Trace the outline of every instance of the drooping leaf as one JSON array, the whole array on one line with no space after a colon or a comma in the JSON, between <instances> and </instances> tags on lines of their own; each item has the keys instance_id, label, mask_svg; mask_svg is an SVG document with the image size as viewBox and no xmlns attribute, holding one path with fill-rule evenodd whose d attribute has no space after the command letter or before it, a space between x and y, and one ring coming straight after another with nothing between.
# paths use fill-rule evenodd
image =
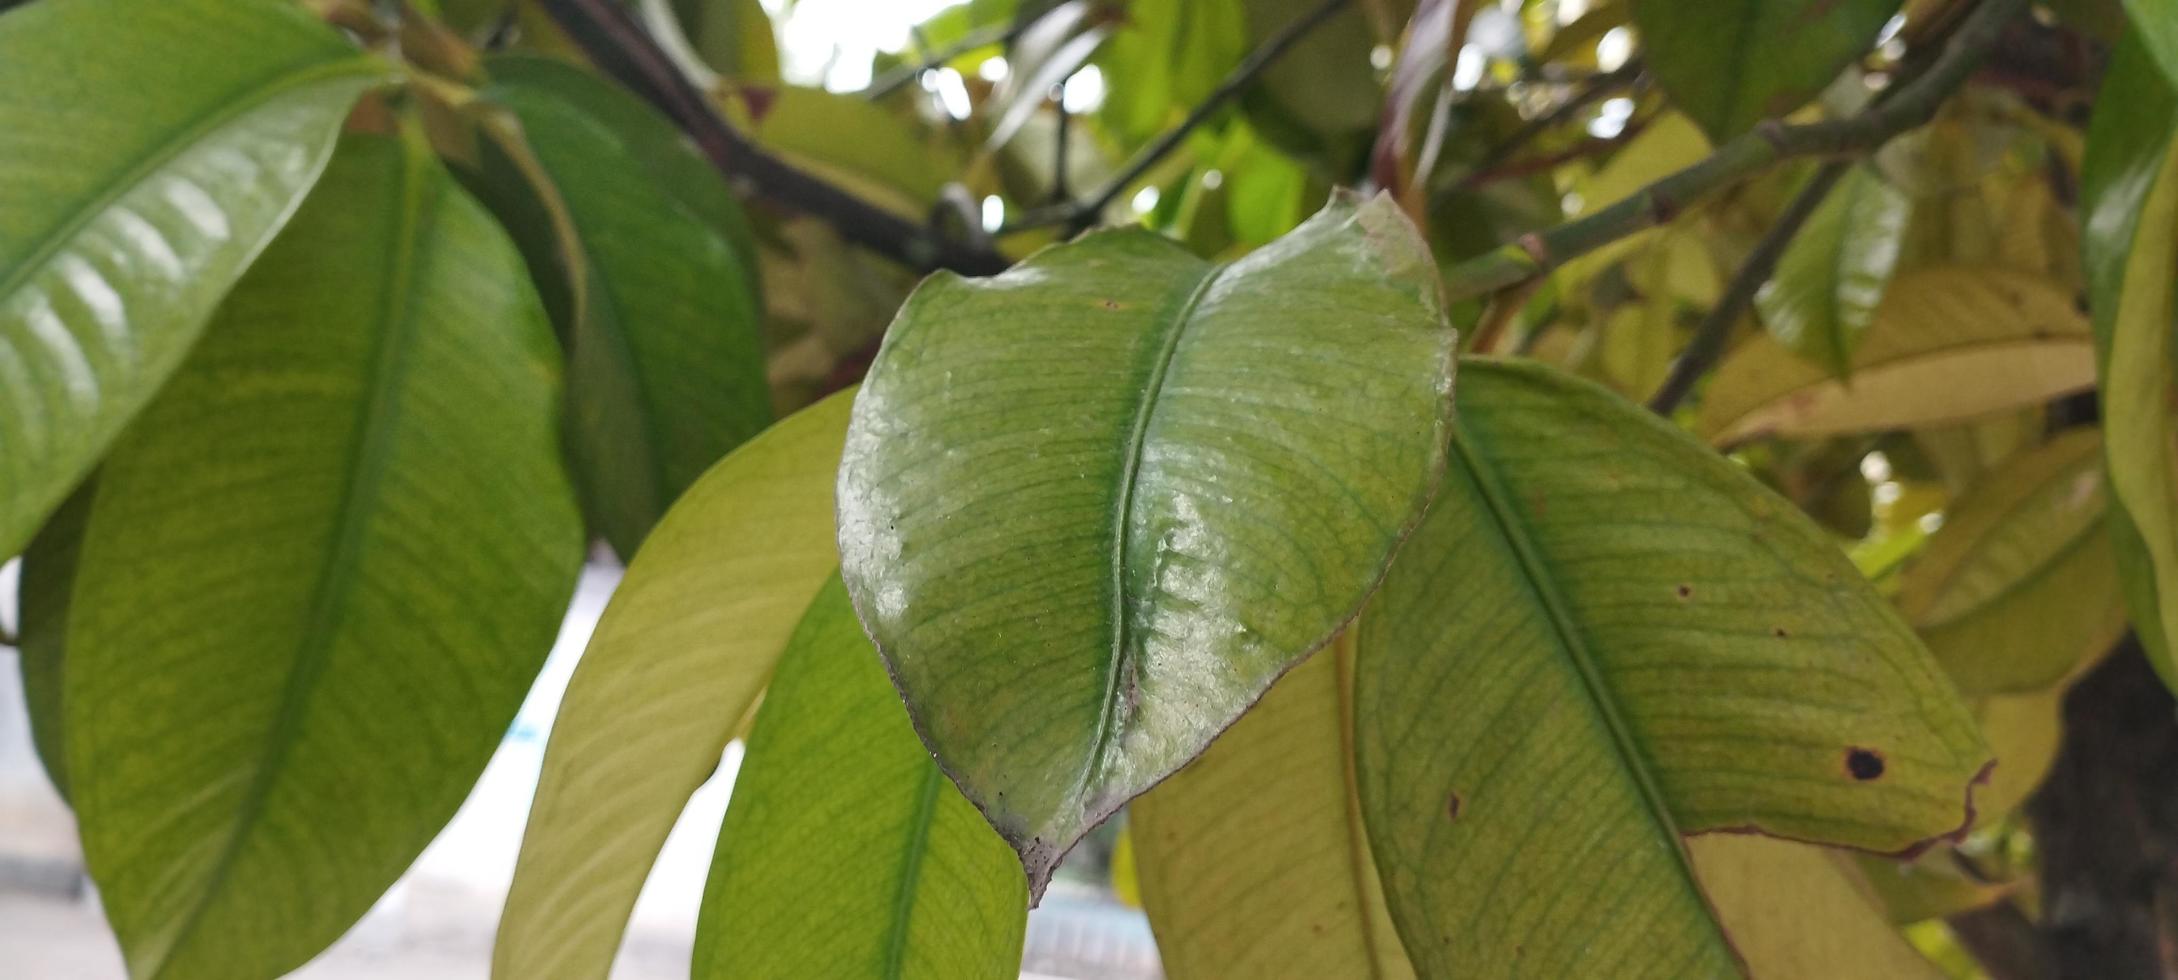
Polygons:
<instances>
[{"instance_id":1,"label":"drooping leaf","mask_svg":"<svg viewBox=\"0 0 2178 980\"><path fill-rule=\"evenodd\" d=\"M493 81L484 95L514 112L539 165L553 181L581 255L563 274L578 278L562 330L570 342L567 400L574 471L592 518L620 554L628 557L676 498L715 462L770 421L755 260L744 218L728 187L664 119L622 91L562 61L513 55L488 62Z\"/></svg>"},{"instance_id":2,"label":"drooping leaf","mask_svg":"<svg viewBox=\"0 0 2178 980\"><path fill-rule=\"evenodd\" d=\"M1885 182L1871 167L1855 167L1845 176L1791 242L1771 278L1756 294L1755 306L1769 332L1781 345L1843 377L1849 375L1853 354L1872 319L1899 258L1901 240L1912 212L1911 200Z\"/></svg>"},{"instance_id":3,"label":"drooping leaf","mask_svg":"<svg viewBox=\"0 0 2178 980\"><path fill-rule=\"evenodd\" d=\"M1731 444L1762 436L1806 437L1952 423L2049 400L2087 388L2093 382L2093 349L2089 326L2068 291L2049 281L1994 267L1924 267L1901 274L1887 289L1852 363L1849 380L1839 380L1825 367L1803 359L1767 335L1753 337L1726 357L1702 397L1697 429L1718 444Z\"/></svg>"},{"instance_id":4,"label":"drooping leaf","mask_svg":"<svg viewBox=\"0 0 2178 980\"><path fill-rule=\"evenodd\" d=\"M294 221L229 296L196 352L101 465L80 547L66 625L65 714L68 778L89 869L136 977L276 976L300 965L340 936L393 882L454 813L500 740L549 649L582 559L581 523L558 457L554 344L514 247L417 142L350 138Z\"/></svg>"},{"instance_id":5,"label":"drooping leaf","mask_svg":"<svg viewBox=\"0 0 2178 980\"><path fill-rule=\"evenodd\" d=\"M494 977L605 977L649 870L691 794L708 778L741 720L749 713L810 599L837 567L831 494L853 395L848 391L800 411L744 445L707 472L666 516L631 563L570 681L554 724L495 948Z\"/></svg>"},{"instance_id":6,"label":"drooping leaf","mask_svg":"<svg viewBox=\"0 0 2178 980\"><path fill-rule=\"evenodd\" d=\"M45 0L0 19L0 129L6 144L0 155L0 556L15 555L179 364L219 300L289 216L320 173L342 120L360 93L389 79L389 65L357 51L297 7L274 0L181 0L152 4L115 0Z\"/></svg>"},{"instance_id":7,"label":"drooping leaf","mask_svg":"<svg viewBox=\"0 0 2178 980\"><path fill-rule=\"evenodd\" d=\"M1692 862L1750 975L1765 980L1838 980L1842 978L1882 978L1886 980L1936 980L1945 976L1899 935L1844 868L1822 849L1798 843L1737 834L1711 834L1687 840Z\"/></svg>"},{"instance_id":8,"label":"drooping leaf","mask_svg":"<svg viewBox=\"0 0 2178 980\"><path fill-rule=\"evenodd\" d=\"M64 715L65 640L68 611L83 528L93 490L95 476L69 496L34 538L24 555L20 572L19 603L20 626L19 663L34 748L50 782L63 799L68 796Z\"/></svg>"},{"instance_id":9,"label":"drooping leaf","mask_svg":"<svg viewBox=\"0 0 2178 980\"><path fill-rule=\"evenodd\" d=\"M1354 787L1352 740L1352 640L1344 633L1331 647L1290 673L1197 760L1134 802L1128 810L1141 888L1165 975L1175 980L1245 976L1395 978L1415 975L1388 917Z\"/></svg>"},{"instance_id":10,"label":"drooping leaf","mask_svg":"<svg viewBox=\"0 0 2178 980\"><path fill-rule=\"evenodd\" d=\"M1913 633L1816 526L1740 470L1629 403L1536 363L1468 360L1461 365L1459 427L1443 491L1359 624L1355 717L1360 793L1391 911L1418 969L1426 976L1700 976L1733 974L1739 966L1701 891L1679 836L1710 831L1755 831L1882 852L1910 851L1969 822L1968 789L1989 763L1972 717Z\"/></svg>"},{"instance_id":11,"label":"drooping leaf","mask_svg":"<svg viewBox=\"0 0 2178 980\"><path fill-rule=\"evenodd\" d=\"M2107 507L2100 438L2094 429L2078 429L2017 457L1978 481L1944 512L1944 522L1901 578L1900 607L1962 690L1969 694L2023 693L2045 689L2089 657L2108 650L2125 628L2125 612L2104 515Z\"/></svg>"},{"instance_id":12,"label":"drooping leaf","mask_svg":"<svg viewBox=\"0 0 2178 980\"><path fill-rule=\"evenodd\" d=\"M1449 423L1453 333L1444 321L1428 251L1390 200L1340 197L1290 235L1230 265L1207 265L1160 236L1137 229L1106 232L1048 250L993 280L934 276L901 309L858 400L839 483L841 560L848 588L939 761L1021 854L1037 893L1060 856L1090 827L1199 753L1286 669L1329 640L1371 590L1435 489Z\"/></svg>"},{"instance_id":13,"label":"drooping leaf","mask_svg":"<svg viewBox=\"0 0 2178 980\"><path fill-rule=\"evenodd\" d=\"M2172 136L2178 129L2178 91L2159 74L2136 30L2119 49L2096 104L2082 176L2084 249L2094 321L2111 507L2109 520L2133 626L2165 682L2178 687L2178 526L2178 280L2178 155Z\"/></svg>"},{"instance_id":14,"label":"drooping leaf","mask_svg":"<svg viewBox=\"0 0 2178 980\"><path fill-rule=\"evenodd\" d=\"M816 596L789 642L755 725L720 835L698 922L692 976L698 980L750 977L903 978L1012 978L1019 974L1025 923L1025 880L1009 849L939 769L918 739L836 576Z\"/></svg>"},{"instance_id":15,"label":"drooping leaf","mask_svg":"<svg viewBox=\"0 0 2178 980\"><path fill-rule=\"evenodd\" d=\"M1678 0L1633 0L1631 12L1651 71L1678 108L1694 119L1712 139L1721 141L1744 132L1763 119L1783 116L1804 104L1870 48L1884 25L1900 6L1899 0L1722 0L1710 3L1689 3Z\"/></svg>"}]
</instances>

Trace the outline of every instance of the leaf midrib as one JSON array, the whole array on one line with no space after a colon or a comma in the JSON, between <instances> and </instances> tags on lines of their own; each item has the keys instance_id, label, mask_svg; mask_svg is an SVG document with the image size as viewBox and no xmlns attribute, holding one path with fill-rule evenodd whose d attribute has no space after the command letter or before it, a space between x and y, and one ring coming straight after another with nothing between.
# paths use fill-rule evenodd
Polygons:
<instances>
[{"instance_id":1,"label":"leaf midrib","mask_svg":"<svg viewBox=\"0 0 2178 980\"><path fill-rule=\"evenodd\" d=\"M1130 665L1126 578L1132 507L1149 429L1162 394L1165 377L1199 305L1228 266L1221 264L1208 266L1170 322L1141 391L1122 463L1122 471L1112 519L1111 612L1113 643L1097 725L1077 795L1085 798L1102 776L1108 750L1119 723L1117 708L1123 696L1122 686Z\"/></svg>"},{"instance_id":2,"label":"leaf midrib","mask_svg":"<svg viewBox=\"0 0 2178 980\"><path fill-rule=\"evenodd\" d=\"M340 501L334 541L313 591L297 657L263 755L210 875L161 959L147 976L162 977L188 943L199 922L219 896L251 831L258 822L304 716L303 706L310 699L331 652L330 634L339 622L339 598L350 591L368 518L390 454L387 438L399 415L399 399L392 394L406 366L407 342L417 320L412 285L428 254L428 230L439 214L434 204L441 192L426 179L422 150L404 143L401 171L400 215L380 311L385 327L372 354L369 394L355 422L354 443Z\"/></svg>"},{"instance_id":3,"label":"leaf midrib","mask_svg":"<svg viewBox=\"0 0 2178 980\"><path fill-rule=\"evenodd\" d=\"M1561 597L1551 585L1544 562L1529 535L1525 522L1513 511L1493 469L1468 445L1468 436L1456 427L1449 442L1502 539L1510 546L1529 590L1545 611L1560 648L1574 666L1593 710L1604 722L1616 755L1633 775L1639 794L1652 820L1669 841L1676 866L1692 894L1706 906L1705 894L1682 841L1682 834L1647 763L1646 756L1618 710L1610 689ZM1708 915L1712 933L1719 944L1729 947L1720 923Z\"/></svg>"},{"instance_id":4,"label":"leaf midrib","mask_svg":"<svg viewBox=\"0 0 2178 980\"><path fill-rule=\"evenodd\" d=\"M922 863L927 849L940 793L945 777L933 761L923 764L922 790L910 822L893 906L882 977L895 980L903 976L910 928Z\"/></svg>"},{"instance_id":5,"label":"leaf midrib","mask_svg":"<svg viewBox=\"0 0 2178 980\"><path fill-rule=\"evenodd\" d=\"M270 83L219 106L183 127L169 140L155 145L48 235L17 266L0 277L0 297L12 296L52 261L59 252L78 239L91 222L109 211L119 199L142 185L153 174L204 141L212 133L272 102L275 98L314 83L352 75L361 77L380 73L378 61L365 55L310 66L303 70L273 77Z\"/></svg>"}]
</instances>

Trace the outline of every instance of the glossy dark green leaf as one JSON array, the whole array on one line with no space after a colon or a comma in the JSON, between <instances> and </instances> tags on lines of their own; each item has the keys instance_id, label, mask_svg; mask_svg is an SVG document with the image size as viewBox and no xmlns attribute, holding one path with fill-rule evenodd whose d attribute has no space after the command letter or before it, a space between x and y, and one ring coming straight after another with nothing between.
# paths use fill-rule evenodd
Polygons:
<instances>
[{"instance_id":1,"label":"glossy dark green leaf","mask_svg":"<svg viewBox=\"0 0 2178 980\"><path fill-rule=\"evenodd\" d=\"M2137 32L2119 49L2096 104L2082 175L2084 250L2096 339L2111 509L2109 518L2133 626L2166 682L2178 687L2178 421L2171 409L2178 399L2178 230L2178 161L2172 136L2178 129L2178 92L2159 72Z\"/></svg>"},{"instance_id":2,"label":"glossy dark green leaf","mask_svg":"<svg viewBox=\"0 0 2178 980\"><path fill-rule=\"evenodd\" d=\"M494 950L495 977L607 977L644 882L689 798L712 774L727 744L757 702L810 599L837 570L832 495L853 394L844 392L794 414L731 453L684 494L631 562L570 680L554 722Z\"/></svg>"},{"instance_id":3,"label":"glossy dark green leaf","mask_svg":"<svg viewBox=\"0 0 2178 980\"><path fill-rule=\"evenodd\" d=\"M1672 100L1715 141L1737 136L1762 119L1781 117L1804 104L1870 48L1883 26L1899 9L1901 0L1716 0L1710 3L1681 0L1632 0L1632 14L1649 67Z\"/></svg>"},{"instance_id":4,"label":"glossy dark green leaf","mask_svg":"<svg viewBox=\"0 0 2178 980\"><path fill-rule=\"evenodd\" d=\"M719 838L698 921L692 976L698 980L756 977L868 978L872 980L1010 978L1019 975L1026 909L1024 878L1009 849L946 778L920 743L837 577L818 593L787 646L750 738Z\"/></svg>"},{"instance_id":5,"label":"glossy dark green leaf","mask_svg":"<svg viewBox=\"0 0 2178 980\"><path fill-rule=\"evenodd\" d=\"M1898 261L1901 242L1912 213L1911 199L1886 183L1872 167L1855 167L1843 178L1790 243L1770 279L1756 294L1755 306L1770 334L1789 350L1823 366L1842 379L1850 373L1853 355L1872 320Z\"/></svg>"},{"instance_id":6,"label":"glossy dark green leaf","mask_svg":"<svg viewBox=\"0 0 2178 980\"><path fill-rule=\"evenodd\" d=\"M500 740L551 645L583 555L580 519L558 458L556 349L519 257L498 228L418 144L358 136L343 142L317 191L225 302L195 353L99 468L68 606L64 684L68 781L89 868L134 977L269 977L299 967L359 919L451 818Z\"/></svg>"},{"instance_id":7,"label":"glossy dark green leaf","mask_svg":"<svg viewBox=\"0 0 2178 980\"><path fill-rule=\"evenodd\" d=\"M580 254L563 273L577 279L562 332L569 337L568 403L570 439L577 480L593 520L622 556L629 556L676 498L719 458L770 422L771 406L765 381L758 286L745 221L727 186L666 121L629 95L569 64L537 57L505 57L489 62L492 82L485 96L514 111L528 146L552 181Z\"/></svg>"},{"instance_id":8,"label":"glossy dark green leaf","mask_svg":"<svg viewBox=\"0 0 2178 980\"><path fill-rule=\"evenodd\" d=\"M1964 829L1973 814L1968 795L1991 761L1972 716L1908 626L1823 533L1786 502L1670 425L1595 386L1533 363L1467 360L1461 365L1458 432L1443 491L1359 624L1355 715L1360 794L1393 919L1423 976L1734 976L1742 967L1703 894L1680 835L1747 830L1880 852L1904 852Z\"/></svg>"},{"instance_id":9,"label":"glossy dark green leaf","mask_svg":"<svg viewBox=\"0 0 2178 980\"><path fill-rule=\"evenodd\" d=\"M15 555L179 364L219 300L291 213L321 171L340 124L361 92L388 79L389 66L356 50L295 6L275 0L43 0L0 19L0 246L0 556Z\"/></svg>"},{"instance_id":10,"label":"glossy dark green leaf","mask_svg":"<svg viewBox=\"0 0 2178 980\"><path fill-rule=\"evenodd\" d=\"M1343 196L1288 236L1230 265L1206 264L1160 236L1138 229L1105 232L1044 251L1000 277L977 281L942 274L924 282L898 315L857 402L839 483L840 541L846 584L939 761L1022 855L1036 893L1061 855L1089 828L1193 757L1289 667L1328 641L1371 591L1437 486L1449 424L1454 332L1444 323L1430 254L1395 206L1381 196L1364 204Z\"/></svg>"}]
</instances>

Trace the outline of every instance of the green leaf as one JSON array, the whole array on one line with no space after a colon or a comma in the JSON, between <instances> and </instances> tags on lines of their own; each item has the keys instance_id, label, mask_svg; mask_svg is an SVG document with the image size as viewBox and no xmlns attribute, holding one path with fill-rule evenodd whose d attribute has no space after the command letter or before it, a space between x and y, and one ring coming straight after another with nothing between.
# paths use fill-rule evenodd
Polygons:
<instances>
[{"instance_id":1,"label":"green leaf","mask_svg":"<svg viewBox=\"0 0 2178 980\"><path fill-rule=\"evenodd\" d=\"M748 442L706 473L665 517L628 568L569 683L556 718L500 928L492 972L499 977L605 977L650 868L690 795L709 777L738 725L750 712L811 598L838 567L831 493L853 397L848 391L805 409Z\"/></svg>"},{"instance_id":2,"label":"green leaf","mask_svg":"<svg viewBox=\"0 0 2178 980\"><path fill-rule=\"evenodd\" d=\"M1359 624L1356 706L1360 793L1393 918L1424 976L1712 976L1740 969L1680 843L1681 834L1746 830L1883 852L1908 852L1968 824L1968 791L1990 762L1971 716L1913 633L1822 531L1740 469L1656 418L1594 386L1533 363L1465 360L1460 373L1460 422L1444 490Z\"/></svg>"},{"instance_id":3,"label":"green leaf","mask_svg":"<svg viewBox=\"0 0 2178 980\"><path fill-rule=\"evenodd\" d=\"M2164 681L2178 687L2178 521L2178 338L2178 182L2178 157L2172 136L2178 129L2178 94L2156 70L2136 31L2120 48L2098 98L2082 174L2084 249L2097 342L2113 537L2134 626Z\"/></svg>"},{"instance_id":4,"label":"green leaf","mask_svg":"<svg viewBox=\"0 0 2178 980\"><path fill-rule=\"evenodd\" d=\"M1350 633L1290 673L1198 759L1129 805L1129 828L1137 850L1137 874L1165 974L1172 979L1267 976L1400 978L1415 975L1388 917L1354 787Z\"/></svg>"},{"instance_id":5,"label":"green leaf","mask_svg":"<svg viewBox=\"0 0 2178 980\"><path fill-rule=\"evenodd\" d=\"M1051 90L1079 71L1111 34L1111 11L1082 0L1067 0L1043 14L1016 39L1008 51L1008 73L990 95L995 120L984 145L993 148L1005 145L1048 100Z\"/></svg>"},{"instance_id":6,"label":"green leaf","mask_svg":"<svg viewBox=\"0 0 2178 980\"><path fill-rule=\"evenodd\" d=\"M389 80L389 66L354 49L298 8L272 0L45 0L0 17L0 130L7 144L0 156L0 508L0 556L16 554L180 363L219 300L285 221L320 173L341 123L361 92Z\"/></svg>"},{"instance_id":7,"label":"green leaf","mask_svg":"<svg viewBox=\"0 0 2178 980\"><path fill-rule=\"evenodd\" d=\"M698 922L692 974L696 979L753 977L902 978L1012 978L1020 969L1026 906L1024 881L1010 851L945 777L920 743L836 576L816 596L790 641L752 733L721 831Z\"/></svg>"},{"instance_id":8,"label":"green leaf","mask_svg":"<svg viewBox=\"0 0 2178 980\"><path fill-rule=\"evenodd\" d=\"M939 761L1022 855L1034 894L1082 833L1197 754L1289 667L1331 639L1372 589L1435 490L1449 426L1454 333L1444 322L1428 250L1389 200L1340 197L1290 235L1228 266L1210 265L1140 228L1107 232L1044 251L996 279L933 276L907 301L879 353L858 402L838 485L845 582Z\"/></svg>"},{"instance_id":9,"label":"green leaf","mask_svg":"<svg viewBox=\"0 0 2178 980\"><path fill-rule=\"evenodd\" d=\"M1888 19L1899 10L1901 0L1722 0L1712 3L1689 3L1682 0L1632 0L1632 15L1651 71L1678 108L1694 119L1713 140L1721 141L1744 132L1763 119L1781 117L1803 105L1869 49Z\"/></svg>"},{"instance_id":10,"label":"green leaf","mask_svg":"<svg viewBox=\"0 0 2178 980\"><path fill-rule=\"evenodd\" d=\"M365 913L454 814L501 738L550 647L583 557L581 523L557 456L555 347L513 246L417 142L357 136L342 144L317 191L224 303L201 346L101 465L82 538L68 613L64 683L68 778L89 868L134 977L273 976L301 966Z\"/></svg>"},{"instance_id":11,"label":"green leaf","mask_svg":"<svg viewBox=\"0 0 2178 980\"><path fill-rule=\"evenodd\" d=\"M1134 0L1126 7L1126 17L1096 57L1108 89L1098 117L1128 147L1150 139L1212 93L1222 78L1246 56L1248 48L1243 0Z\"/></svg>"},{"instance_id":12,"label":"green leaf","mask_svg":"<svg viewBox=\"0 0 2178 980\"><path fill-rule=\"evenodd\" d=\"M1948 424L2042 402L2088 388L2093 382L2093 348L2088 324L2075 305L2071 291L2046 279L1992 266L1934 266L1903 273L1886 290L1863 342L1852 357L1849 382L1794 353L1767 334L1743 342L1723 362L1702 397L1696 429L1718 444L1734 444L1762 436L1805 437Z\"/></svg>"},{"instance_id":13,"label":"green leaf","mask_svg":"<svg viewBox=\"0 0 2178 980\"><path fill-rule=\"evenodd\" d=\"M1873 168L1852 168L1795 237L1779 261L1773 277L1756 293L1755 306L1770 334L1782 345L1842 378L1849 374L1853 355L1870 323L1898 262L1900 246L1913 210L1910 198L1889 185Z\"/></svg>"},{"instance_id":14,"label":"green leaf","mask_svg":"<svg viewBox=\"0 0 2178 980\"><path fill-rule=\"evenodd\" d=\"M1386 100L1370 59L1377 42L1360 4L1350 4L1315 27L1263 71L1257 82L1243 93L1243 105L1262 134L1294 151L1307 151L1326 143L1334 145L1351 142L1356 150L1365 150L1373 135ZM1244 0L1247 50L1257 50L1322 6L1322 0Z\"/></svg>"},{"instance_id":15,"label":"green leaf","mask_svg":"<svg viewBox=\"0 0 2178 980\"><path fill-rule=\"evenodd\" d=\"M63 800L68 796L64 715L64 677L66 624L81 537L95 483L94 476L72 493L38 533L23 556L19 590L20 633L19 662L34 748L50 781Z\"/></svg>"},{"instance_id":16,"label":"green leaf","mask_svg":"<svg viewBox=\"0 0 2178 980\"><path fill-rule=\"evenodd\" d=\"M2121 43L2127 46L2139 45L2145 48L2168 83L2178 84L2178 5L2169 0L2122 0L2128 20L2133 29L2131 35Z\"/></svg>"},{"instance_id":17,"label":"green leaf","mask_svg":"<svg viewBox=\"0 0 2178 980\"><path fill-rule=\"evenodd\" d=\"M764 372L761 305L746 221L727 186L666 121L632 97L573 66L543 57L493 58L486 97L510 109L520 121L524 137L564 205L580 256L564 274L579 280L563 331L570 339L568 390L570 441L576 476L593 520L620 554L628 557L681 493L721 457L769 423L771 408Z\"/></svg>"},{"instance_id":18,"label":"green leaf","mask_svg":"<svg viewBox=\"0 0 2178 980\"><path fill-rule=\"evenodd\" d=\"M1944 512L1943 523L1901 578L1900 607L1962 690L1970 695L2031 692L2047 688L2083 661L2108 650L2124 631L2125 615L2110 538L2103 525L2106 508L2101 439L2094 429L2077 429L2012 459L1975 484Z\"/></svg>"},{"instance_id":19,"label":"green leaf","mask_svg":"<svg viewBox=\"0 0 2178 980\"><path fill-rule=\"evenodd\" d=\"M800 86L748 87L741 90L750 132L758 142L806 170L847 189L868 201L918 221L925 220L944 189L966 169L951 141L935 140L910 120L862 97Z\"/></svg>"},{"instance_id":20,"label":"green leaf","mask_svg":"<svg viewBox=\"0 0 2178 980\"><path fill-rule=\"evenodd\" d=\"M729 78L758 82L776 82L779 77L779 55L771 21L759 0L665 0L671 7L685 37L703 63L710 69ZM659 0L645 0L646 4Z\"/></svg>"}]
</instances>

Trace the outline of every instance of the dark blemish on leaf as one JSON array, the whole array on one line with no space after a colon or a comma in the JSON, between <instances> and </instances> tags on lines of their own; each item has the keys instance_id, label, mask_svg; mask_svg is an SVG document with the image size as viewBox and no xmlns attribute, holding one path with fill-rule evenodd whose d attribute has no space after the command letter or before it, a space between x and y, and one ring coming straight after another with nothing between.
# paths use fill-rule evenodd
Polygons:
<instances>
[{"instance_id":1,"label":"dark blemish on leaf","mask_svg":"<svg viewBox=\"0 0 2178 980\"><path fill-rule=\"evenodd\" d=\"M1107 310L1116 310L1120 308L1120 304L1115 299L1106 298L1101 301L1101 306Z\"/></svg>"},{"instance_id":2,"label":"dark blemish on leaf","mask_svg":"<svg viewBox=\"0 0 2178 980\"><path fill-rule=\"evenodd\" d=\"M1861 781L1869 781L1881 777L1885 770L1885 763L1880 753L1868 748L1854 747L1848 749L1845 762L1848 773L1855 779Z\"/></svg>"},{"instance_id":3,"label":"dark blemish on leaf","mask_svg":"<svg viewBox=\"0 0 2178 980\"><path fill-rule=\"evenodd\" d=\"M1447 806L1447 814L1448 820L1457 820L1462 808L1462 798L1454 791L1448 795Z\"/></svg>"},{"instance_id":4,"label":"dark blemish on leaf","mask_svg":"<svg viewBox=\"0 0 2178 980\"><path fill-rule=\"evenodd\" d=\"M1690 585L1682 584L1676 587L1676 595L1682 600L1692 599L1693 591Z\"/></svg>"},{"instance_id":5,"label":"dark blemish on leaf","mask_svg":"<svg viewBox=\"0 0 2178 980\"><path fill-rule=\"evenodd\" d=\"M1787 630L1781 626L1773 627L1772 634L1778 638L1784 638L1789 635Z\"/></svg>"}]
</instances>

